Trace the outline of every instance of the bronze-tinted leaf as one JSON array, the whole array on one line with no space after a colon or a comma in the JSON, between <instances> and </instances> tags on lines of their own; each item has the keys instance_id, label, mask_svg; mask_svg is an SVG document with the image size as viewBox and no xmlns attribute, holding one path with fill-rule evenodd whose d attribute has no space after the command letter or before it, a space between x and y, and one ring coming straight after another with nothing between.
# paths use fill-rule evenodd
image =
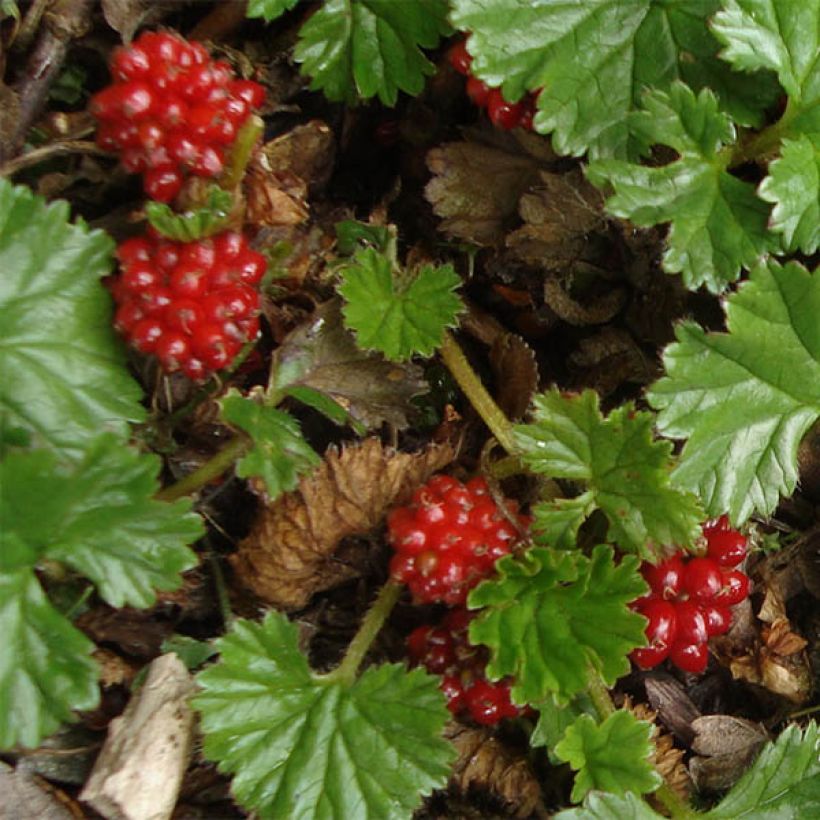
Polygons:
<instances>
[{"instance_id":1,"label":"bronze-tinted leaf","mask_svg":"<svg viewBox=\"0 0 820 820\"><path fill-rule=\"evenodd\" d=\"M622 288L616 288L605 291L601 294L581 299L574 298L561 283L557 278L549 277L544 281L544 301L561 319L574 326L582 326L602 324L611 320L622 308L626 301L626 291Z\"/></svg>"},{"instance_id":2,"label":"bronze-tinted leaf","mask_svg":"<svg viewBox=\"0 0 820 820\"><path fill-rule=\"evenodd\" d=\"M379 524L392 506L407 499L416 487L455 458L450 444L433 445L415 455L385 449L378 439L370 438L339 451L331 449L318 469L301 480L297 491L283 495L272 505L262 510L249 536L240 544L238 552L231 559L240 581L270 605L289 610L302 608L316 592L330 588L358 574L356 567L333 560L338 542L346 536L367 532Z\"/></svg>"},{"instance_id":3,"label":"bronze-tinted leaf","mask_svg":"<svg viewBox=\"0 0 820 820\"><path fill-rule=\"evenodd\" d=\"M512 334L506 334L495 339L490 352L490 362L497 385L496 398L499 405L508 417L513 420L521 418L526 412L539 383L539 372L534 353L527 343L519 336Z\"/></svg>"}]
</instances>

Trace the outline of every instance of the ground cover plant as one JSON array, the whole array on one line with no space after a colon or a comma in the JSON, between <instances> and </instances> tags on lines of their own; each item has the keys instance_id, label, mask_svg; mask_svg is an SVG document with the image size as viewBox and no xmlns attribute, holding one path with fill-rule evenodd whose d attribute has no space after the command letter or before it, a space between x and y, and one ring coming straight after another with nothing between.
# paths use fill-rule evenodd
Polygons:
<instances>
[{"instance_id":1,"label":"ground cover plant","mask_svg":"<svg viewBox=\"0 0 820 820\"><path fill-rule=\"evenodd\" d=\"M0 628L0 801L87 816L140 816L140 776L130 788L116 771L172 759L152 795L168 817L371 817L750 818L814 816L820 797L815 671L819 630L820 316L820 0L655 0L575 2L504 0L250 0L246 3L0 3ZM153 697L172 699L173 711L141 707ZM177 663L178 696L162 663Z\"/></svg>"}]
</instances>

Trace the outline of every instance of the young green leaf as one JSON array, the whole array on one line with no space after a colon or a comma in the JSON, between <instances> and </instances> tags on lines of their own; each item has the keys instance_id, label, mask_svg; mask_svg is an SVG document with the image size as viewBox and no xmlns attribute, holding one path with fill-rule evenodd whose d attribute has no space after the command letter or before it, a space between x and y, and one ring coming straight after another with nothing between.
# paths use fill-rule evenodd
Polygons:
<instances>
[{"instance_id":1,"label":"young green leaf","mask_svg":"<svg viewBox=\"0 0 820 820\"><path fill-rule=\"evenodd\" d=\"M771 219L771 229L782 234L786 249L793 252L799 250L806 254L813 254L820 244L820 133L814 140L802 134L798 139L783 139L780 158L769 164L769 174L759 186L758 192L761 198L774 204Z\"/></svg>"},{"instance_id":2,"label":"young green leaf","mask_svg":"<svg viewBox=\"0 0 820 820\"><path fill-rule=\"evenodd\" d=\"M322 90L328 99L353 104L360 98L366 99L377 95L385 105L394 106L399 90L415 96L423 89L425 76L433 73L434 67L419 49L435 47L441 35L450 31L446 19L448 8L447 0L416 0L412 2L396 2L392 0L326 0L301 28L294 55L304 72L312 77L311 90Z\"/></svg>"},{"instance_id":3,"label":"young green leaf","mask_svg":"<svg viewBox=\"0 0 820 820\"><path fill-rule=\"evenodd\" d=\"M554 747L563 738L566 731L582 714L597 715L596 710L587 692L582 691L575 696L566 703L560 703L552 696L537 704L532 704L538 713L538 721L530 737L530 746L534 748L543 746L547 748L551 763L558 765L563 761L554 754Z\"/></svg>"},{"instance_id":4,"label":"young green leaf","mask_svg":"<svg viewBox=\"0 0 820 820\"><path fill-rule=\"evenodd\" d=\"M598 725L590 715L582 715L567 729L564 737L555 747L556 756L568 763L577 772L571 796L572 802L579 802L593 789L620 795L630 792L640 794L653 791L663 782L650 760L654 750L651 740L653 728L651 723L639 720L629 711L618 709Z\"/></svg>"},{"instance_id":5,"label":"young green leaf","mask_svg":"<svg viewBox=\"0 0 820 820\"><path fill-rule=\"evenodd\" d=\"M202 715L205 756L218 762L220 769L234 775L233 792L239 803L258 812L262 818L382 818L409 817L421 801L422 795L445 784L454 751L440 736L449 715L435 679L419 669L408 672L401 666L392 664L369 668L352 684L312 673L297 647L298 629L282 615L271 611L261 624L238 620L229 634L218 641L222 660L197 676L203 691L193 702Z\"/></svg>"},{"instance_id":6,"label":"young green leaf","mask_svg":"<svg viewBox=\"0 0 820 820\"><path fill-rule=\"evenodd\" d=\"M636 412L630 403L612 411L607 418L602 418L597 394L589 389L578 395L565 396L553 388L535 397L534 424L515 426L515 436L522 460L535 472L588 483L588 490L575 499L551 504L540 504L535 507L536 530L545 533L538 539L560 548L570 547L579 526L596 506L603 511L609 522L609 536L621 549L649 557L654 555L651 543L689 545L700 533L702 514L694 496L670 486L671 443L653 440L654 415L646 412Z\"/></svg>"},{"instance_id":7,"label":"young green leaf","mask_svg":"<svg viewBox=\"0 0 820 820\"><path fill-rule=\"evenodd\" d=\"M289 10L296 6L299 0L249 0L247 7L246 14L247 18L262 18L267 22L271 22Z\"/></svg>"},{"instance_id":8,"label":"young green leaf","mask_svg":"<svg viewBox=\"0 0 820 820\"><path fill-rule=\"evenodd\" d=\"M713 93L706 88L696 96L691 89L680 83L674 83L668 93L655 90L648 92L643 99L644 110L630 115L630 129L648 143L669 146L680 156L667 165L648 167L614 159L591 162L587 170L588 179L600 187L611 185L616 193L607 200L606 207L611 213L644 227L671 221L663 265L668 273L681 273L687 287L693 290L704 284L716 294L737 278L741 267L749 267L766 251L777 246L767 227L769 207L756 196L753 186L729 174L726 168L729 157L720 151L721 146L734 138L734 128L728 116L720 111Z\"/></svg>"},{"instance_id":9,"label":"young green leaf","mask_svg":"<svg viewBox=\"0 0 820 820\"><path fill-rule=\"evenodd\" d=\"M539 92L535 126L541 133L553 132L553 146L562 154L581 155L588 150L591 157L637 158L647 145L630 132L626 121L647 86L666 90L675 79L682 79L697 89L710 85L736 119L745 124L759 124L761 113L772 100L775 86L766 76L753 78L730 72L716 56L719 44L707 28L708 17L719 8L719 0L688 0L672 3L649 0L592 0L580 4L556 0L512 3L508 0L453 0L452 20L458 29L471 32L467 47L474 56L472 71L491 86L501 85L506 98L517 99L527 90Z\"/></svg>"},{"instance_id":10,"label":"young green leaf","mask_svg":"<svg viewBox=\"0 0 820 820\"><path fill-rule=\"evenodd\" d=\"M802 730L794 724L786 728L775 741L765 747L754 763L717 806L704 815L709 820L724 820L776 818L806 818L820 816L820 759L817 754L820 740L817 724L812 721Z\"/></svg>"},{"instance_id":11,"label":"young green leaf","mask_svg":"<svg viewBox=\"0 0 820 820\"><path fill-rule=\"evenodd\" d=\"M659 814L652 809L639 797L629 792L622 796L613 794L597 792L589 792L583 806L559 812L553 816L553 820L664 820L664 815Z\"/></svg>"},{"instance_id":12,"label":"young green leaf","mask_svg":"<svg viewBox=\"0 0 820 820\"><path fill-rule=\"evenodd\" d=\"M114 434L103 434L89 444L84 458L69 467L60 463L50 449L10 453L0 463L0 516L4 529L18 540L14 569L31 568L43 557L68 565L94 582L101 596L112 606L147 606L154 602L154 589L171 589L180 585L180 573L196 564L195 554L186 547L202 533L201 519L191 513L189 500L168 504L152 499L158 488L159 459L124 446Z\"/></svg>"},{"instance_id":13,"label":"young green leaf","mask_svg":"<svg viewBox=\"0 0 820 820\"><path fill-rule=\"evenodd\" d=\"M128 421L141 421L145 413L140 404L141 390L124 369L124 353L111 328L111 300L98 280L108 273L113 243L104 233L68 221L68 203L60 201L48 205L26 187L15 187L0 178L0 386L0 420L4 425L32 432L35 444L48 444L63 455L74 456L103 429L126 436Z\"/></svg>"},{"instance_id":14,"label":"young green leaf","mask_svg":"<svg viewBox=\"0 0 820 820\"><path fill-rule=\"evenodd\" d=\"M252 450L237 462L236 471L240 477L258 476L264 480L269 497L273 500L284 492L295 489L300 476L308 472L320 463L320 458L304 439L298 424L294 418L287 413L249 398L244 397L233 387L219 402L223 418L249 435L253 442Z\"/></svg>"},{"instance_id":15,"label":"young green leaf","mask_svg":"<svg viewBox=\"0 0 820 820\"><path fill-rule=\"evenodd\" d=\"M42 739L57 730L62 723L71 719L71 709L90 709L96 706L99 696L96 665L90 656L94 645L54 608L45 597L32 568L14 568L7 565L9 541L13 536L4 530L0 535L0 629L3 638L0 644L0 749L10 749L18 745L36 748Z\"/></svg>"},{"instance_id":16,"label":"young green leaf","mask_svg":"<svg viewBox=\"0 0 820 820\"><path fill-rule=\"evenodd\" d=\"M615 565L611 547L598 545L589 559L579 553L561 553L535 547L520 557L507 556L496 563L498 580L484 582L471 593L468 604L472 608L488 607L470 625L470 641L489 645L493 657L486 670L491 678L514 675L513 697L517 703L541 702L552 692L558 700L564 701L585 688L591 669L597 670L609 685L629 670L628 652L645 644L645 619L626 606L646 591L646 585L638 572L638 560L628 555Z\"/></svg>"},{"instance_id":17,"label":"young green leaf","mask_svg":"<svg viewBox=\"0 0 820 820\"><path fill-rule=\"evenodd\" d=\"M395 272L390 259L371 248L364 248L355 254L351 263L340 269L342 283L337 289L346 301L343 311L346 325L355 332L358 344L362 349L379 351L392 361L406 359L415 354L430 356L441 343L446 329L453 326L462 307L461 300L453 291L462 283L451 265L433 266L425 265L413 272Z\"/></svg>"},{"instance_id":18,"label":"young green leaf","mask_svg":"<svg viewBox=\"0 0 820 820\"><path fill-rule=\"evenodd\" d=\"M214 185L209 190L205 204L198 208L184 213L179 213L171 209L167 204L154 201L146 202L145 212L149 222L158 232L175 241L190 242L218 233L226 228L233 203L233 194Z\"/></svg>"},{"instance_id":19,"label":"young green leaf","mask_svg":"<svg viewBox=\"0 0 820 820\"><path fill-rule=\"evenodd\" d=\"M657 423L664 436L688 439L673 477L678 485L697 492L710 516L728 511L735 525L744 521L755 512L768 516L777 506L780 496L793 493L798 476L797 451L801 438L820 413L820 272L810 273L798 263L781 264L771 261L752 270L749 280L725 301L727 333L708 333L691 321L680 324L676 333L678 341L667 348L664 355L666 376L654 384L648 395L653 406L660 410Z\"/></svg>"}]
</instances>

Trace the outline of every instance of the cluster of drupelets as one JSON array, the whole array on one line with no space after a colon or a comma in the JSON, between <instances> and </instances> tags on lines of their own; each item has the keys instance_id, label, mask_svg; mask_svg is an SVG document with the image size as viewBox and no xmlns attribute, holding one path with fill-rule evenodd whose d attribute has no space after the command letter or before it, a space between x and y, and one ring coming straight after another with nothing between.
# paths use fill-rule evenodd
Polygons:
<instances>
[{"instance_id":1,"label":"cluster of drupelets","mask_svg":"<svg viewBox=\"0 0 820 820\"><path fill-rule=\"evenodd\" d=\"M706 556L688 556L678 552L656 565L644 563L640 571L650 587L650 593L634 603L633 607L647 619L646 634L649 646L634 650L632 658L640 668L649 669L668 659L682 670L699 674L705 670L708 660L708 638L726 633L731 628L732 608L748 596L750 583L746 574L737 568L747 555L747 538L730 526L727 516L723 516L704 525L703 532L707 545Z\"/></svg>"},{"instance_id":2,"label":"cluster of drupelets","mask_svg":"<svg viewBox=\"0 0 820 820\"><path fill-rule=\"evenodd\" d=\"M461 39L454 44L448 53L449 62L456 71L467 78L466 93L474 104L480 108L485 108L489 119L498 128L509 130L517 127L532 130L537 98L537 93L529 93L517 102L510 102L505 99L500 88L492 88L471 74L472 57L467 50L466 39Z\"/></svg>"},{"instance_id":3,"label":"cluster of drupelets","mask_svg":"<svg viewBox=\"0 0 820 820\"><path fill-rule=\"evenodd\" d=\"M145 32L129 46L116 49L111 60L112 83L92 97L90 108L99 121L97 140L101 147L117 152L125 171L142 174L145 194L164 204L176 198L188 177L219 178L240 130L264 98L264 88L255 82L236 78L228 63L212 60L204 46L171 32ZM265 257L251 249L244 234L230 231L191 242L171 241L150 228L144 236L128 239L118 246L119 275L111 279L111 291L117 306L114 324L129 344L142 353L155 355L165 373L180 371L196 382L230 365L244 345L258 336L260 300L257 288L266 268Z\"/></svg>"},{"instance_id":4,"label":"cluster of drupelets","mask_svg":"<svg viewBox=\"0 0 820 820\"><path fill-rule=\"evenodd\" d=\"M509 553L528 528L531 520L518 512L517 501L503 500L503 510L491 494L486 480L478 476L465 484L450 476L436 475L415 492L410 505L395 508L388 517L388 539L394 551L390 566L391 578L407 585L416 605L443 603L450 608L438 624L418 627L408 637L408 655L412 664L424 666L430 673L441 676L441 688L454 715L468 715L479 724L488 725L522 714L522 708L512 703L510 696L511 678L489 682L485 674L488 657L486 648L470 644L468 626L474 614L465 609L468 593L483 580L494 576L496 560ZM642 669L652 668L667 659L685 671L703 673L708 662L708 638L727 632L731 625L732 607L748 596L749 578L737 568L747 555L747 539L722 517L703 525L706 554L698 557L677 552L656 565L645 562L640 570L651 591L631 605L647 619L647 646L634 651L630 657Z\"/></svg>"}]
</instances>

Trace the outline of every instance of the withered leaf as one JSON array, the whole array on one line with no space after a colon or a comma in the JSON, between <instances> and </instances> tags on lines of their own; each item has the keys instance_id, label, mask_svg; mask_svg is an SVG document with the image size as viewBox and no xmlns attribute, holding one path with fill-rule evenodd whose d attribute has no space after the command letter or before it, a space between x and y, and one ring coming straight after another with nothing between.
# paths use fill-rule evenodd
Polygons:
<instances>
[{"instance_id":1,"label":"withered leaf","mask_svg":"<svg viewBox=\"0 0 820 820\"><path fill-rule=\"evenodd\" d=\"M519 419L526 413L533 395L537 389L539 380L539 373L534 353L524 339L514 334L506 334L495 339L490 352L490 362L498 387L496 398L501 408L510 419Z\"/></svg>"},{"instance_id":2,"label":"withered leaf","mask_svg":"<svg viewBox=\"0 0 820 820\"><path fill-rule=\"evenodd\" d=\"M298 490L279 497L273 505L262 509L249 536L241 542L231 561L240 581L268 604L287 610L300 609L317 592L331 588L358 574L357 568L334 560L334 552L341 538L371 530L380 523L390 507L407 499L416 487L451 461L455 454L450 443L433 445L415 454L400 453L385 448L377 438L370 438L339 451L331 448L317 471L301 479Z\"/></svg>"},{"instance_id":3,"label":"withered leaf","mask_svg":"<svg viewBox=\"0 0 820 820\"><path fill-rule=\"evenodd\" d=\"M610 320L619 312L626 302L626 291L622 288L616 288L606 291L600 295L578 301L571 296L556 277L548 277L544 283L544 298L546 303L561 319L574 326L582 326L602 324Z\"/></svg>"},{"instance_id":4,"label":"withered leaf","mask_svg":"<svg viewBox=\"0 0 820 820\"><path fill-rule=\"evenodd\" d=\"M646 678L645 683L646 693L652 708L658 715L663 724L673 732L675 736L687 744L691 742L693 735L692 723L702 713L688 695L680 682L667 673L663 672L655 672Z\"/></svg>"},{"instance_id":5,"label":"withered leaf","mask_svg":"<svg viewBox=\"0 0 820 820\"><path fill-rule=\"evenodd\" d=\"M444 735L456 748L458 757L454 764L451 782L464 792L473 787L485 789L503 801L515 817L530 817L540 800L540 786L528 763L525 755L517 753L506 746L489 730L481 728L472 728L451 721L445 728Z\"/></svg>"},{"instance_id":6,"label":"withered leaf","mask_svg":"<svg viewBox=\"0 0 820 820\"><path fill-rule=\"evenodd\" d=\"M445 144L430 151L427 156L427 165L433 176L425 190L425 195L437 216L442 218L439 230L451 236L481 245L491 245L502 241L506 230L518 221L519 199L537 179L536 175L548 158L530 153L509 135L503 139L474 136L471 140Z\"/></svg>"},{"instance_id":7,"label":"withered leaf","mask_svg":"<svg viewBox=\"0 0 820 820\"><path fill-rule=\"evenodd\" d=\"M580 170L575 169L563 174L541 172L537 188L521 197L518 211L525 224L510 234L505 242L515 256L528 263L548 268L558 268L581 256L589 233L602 227L605 221L602 207L603 199L599 192L587 182Z\"/></svg>"},{"instance_id":8,"label":"withered leaf","mask_svg":"<svg viewBox=\"0 0 820 820\"><path fill-rule=\"evenodd\" d=\"M738 780L769 738L765 730L758 724L745 719L728 715L708 715L697 718L693 723L695 735L691 748L699 755L690 760L690 772L699 790L716 791L729 788Z\"/></svg>"},{"instance_id":9,"label":"withered leaf","mask_svg":"<svg viewBox=\"0 0 820 820\"><path fill-rule=\"evenodd\" d=\"M248 164L245 180L245 193L247 205L246 216L247 222L254 226L294 226L299 225L307 220L309 213L307 202L307 185L301 177L288 169L273 170L264 154L258 152Z\"/></svg>"},{"instance_id":10,"label":"withered leaf","mask_svg":"<svg viewBox=\"0 0 820 820\"><path fill-rule=\"evenodd\" d=\"M655 368L649 363L638 345L627 331L613 326L605 326L593 335L582 339L577 348L567 357L573 370L573 377L570 386L585 387L592 387L602 396L606 396L625 383L647 384L658 375Z\"/></svg>"},{"instance_id":11,"label":"withered leaf","mask_svg":"<svg viewBox=\"0 0 820 820\"><path fill-rule=\"evenodd\" d=\"M312 193L318 192L327 184L333 169L335 158L335 139L333 133L326 123L319 120L313 120L298 126L266 143L261 150L268 162L269 166L274 172L288 171L302 179Z\"/></svg>"},{"instance_id":12,"label":"withered leaf","mask_svg":"<svg viewBox=\"0 0 820 820\"><path fill-rule=\"evenodd\" d=\"M291 387L308 387L330 397L347 410L354 419L368 428L376 428L386 421L399 428L408 427L407 410L409 400L427 389L421 368L410 363L393 363L376 353L363 351L358 348L352 334L342 325L340 300L334 299L319 306L310 319L289 334L274 354L273 383L276 389L286 390Z\"/></svg>"},{"instance_id":13,"label":"withered leaf","mask_svg":"<svg viewBox=\"0 0 820 820\"><path fill-rule=\"evenodd\" d=\"M120 34L124 42L129 43L140 26L153 24L162 19L163 14L167 13L167 9L162 9L162 4L153 3L148 0L102 0L102 9L104 17L109 26Z\"/></svg>"}]
</instances>

